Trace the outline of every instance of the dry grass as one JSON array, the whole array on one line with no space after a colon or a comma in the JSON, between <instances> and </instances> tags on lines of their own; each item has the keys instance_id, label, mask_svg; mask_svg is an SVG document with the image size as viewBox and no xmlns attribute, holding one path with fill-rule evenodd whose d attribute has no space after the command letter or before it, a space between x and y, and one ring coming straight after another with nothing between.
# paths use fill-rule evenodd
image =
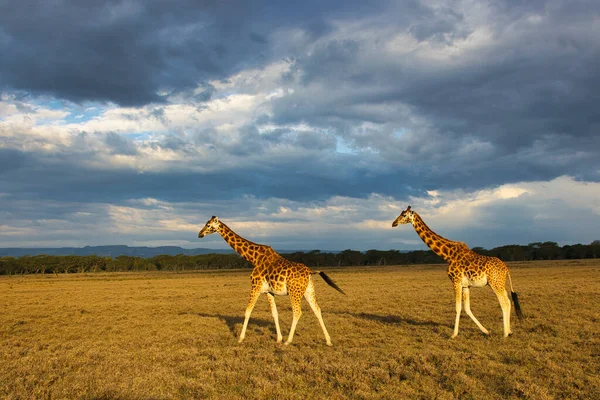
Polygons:
<instances>
[{"instance_id":1,"label":"dry grass","mask_svg":"<svg viewBox=\"0 0 600 400\"><path fill-rule=\"evenodd\" d=\"M0 398L136 399L235 398L303 399L454 398L595 398L600 392L599 363L600 349L600 261L517 263L510 265L515 288L519 293L526 319L513 322L514 336L503 340L501 310L490 288L472 290L472 311L493 334L485 338L464 313L458 338L449 341L454 317L453 293L443 265L329 270L331 276L349 295L342 296L316 277L317 295L334 347L327 347L317 321L306 303L292 346L276 345L274 327L266 299L260 299L252 316L244 344L236 344L249 291L249 271L184 273L126 273L50 276L0 277ZM277 297L284 338L292 320L288 297Z\"/></svg>"}]
</instances>

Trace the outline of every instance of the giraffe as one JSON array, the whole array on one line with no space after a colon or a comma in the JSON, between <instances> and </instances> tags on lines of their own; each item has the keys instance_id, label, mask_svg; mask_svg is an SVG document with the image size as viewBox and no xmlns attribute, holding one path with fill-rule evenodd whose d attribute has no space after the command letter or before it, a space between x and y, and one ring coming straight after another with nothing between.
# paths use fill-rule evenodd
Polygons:
<instances>
[{"instance_id":1,"label":"giraffe","mask_svg":"<svg viewBox=\"0 0 600 400\"><path fill-rule=\"evenodd\" d=\"M470 288L489 285L497 296L503 313L504 338L513 333L510 328L510 319L511 303L505 289L506 276L508 276L512 298L517 316L521 318L522 314L517 294L513 290L511 277L507 266L498 258L481 255L472 251L465 243L449 240L433 232L425 223L419 215L408 206L392 223L392 227L402 224L412 224L419 237L424 241L430 249L449 263L447 272L455 290L456 313L454 329L451 339L458 335L460 315L463 301L465 311L484 334L489 335L489 331L481 324L473 314L470 307Z\"/></svg>"},{"instance_id":2,"label":"giraffe","mask_svg":"<svg viewBox=\"0 0 600 400\"><path fill-rule=\"evenodd\" d=\"M292 262L283 258L269 246L254 243L245 239L236 233L214 215L198 234L199 239L216 231L237 253L254 265L251 275L251 289L250 298L245 313L245 318L238 342L239 344L244 340L247 327L251 313L260 295L264 292L267 297L275 324L277 335L277 343L282 342L282 337L275 300L275 295L289 295L292 303L293 318L288 338L284 345L289 345L292 341L301 312L301 302L303 295L317 318L322 329L328 346L332 346L331 339L325 326L319 305L317 304L312 274L319 274L328 284L341 293L345 294L323 271L312 271L304 264Z\"/></svg>"}]
</instances>

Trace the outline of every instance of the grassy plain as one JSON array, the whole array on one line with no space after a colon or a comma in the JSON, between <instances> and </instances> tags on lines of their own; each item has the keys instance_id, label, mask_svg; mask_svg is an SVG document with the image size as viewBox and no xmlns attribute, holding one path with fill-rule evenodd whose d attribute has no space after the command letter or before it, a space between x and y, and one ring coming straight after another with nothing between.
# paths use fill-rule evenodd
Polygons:
<instances>
[{"instance_id":1,"label":"grassy plain","mask_svg":"<svg viewBox=\"0 0 600 400\"><path fill-rule=\"evenodd\" d=\"M513 313L513 336L503 340L501 310L491 288L472 289L472 310L492 335L486 338L463 312L459 337L450 341L454 316L453 293L443 265L325 269L348 295L344 297L315 276L317 295L334 347L326 346L320 327L306 302L292 346L275 344L275 329L266 299L261 297L251 318L245 342L236 344L249 291L249 270L196 272L112 273L0 277L0 399L194 399L198 398L339 399L453 398L496 399L522 398L541 399L568 398L593 399L600 393L600 260L509 264L515 289L519 294L525 318L517 321ZM288 297L276 297L285 340L291 321L291 309Z\"/></svg>"}]
</instances>

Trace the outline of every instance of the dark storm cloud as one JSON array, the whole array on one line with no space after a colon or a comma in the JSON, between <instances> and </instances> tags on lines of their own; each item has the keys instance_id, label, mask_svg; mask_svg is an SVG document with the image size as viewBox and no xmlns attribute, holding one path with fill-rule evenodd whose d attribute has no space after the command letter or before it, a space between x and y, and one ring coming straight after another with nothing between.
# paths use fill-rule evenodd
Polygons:
<instances>
[{"instance_id":1,"label":"dark storm cloud","mask_svg":"<svg viewBox=\"0 0 600 400\"><path fill-rule=\"evenodd\" d=\"M19 151L14 149L4 148L0 148L0 175L9 173L22 167L27 161L27 155Z\"/></svg>"},{"instance_id":2,"label":"dark storm cloud","mask_svg":"<svg viewBox=\"0 0 600 400\"><path fill-rule=\"evenodd\" d=\"M89 100L110 101L123 105L140 105L164 100L160 93L186 90L213 79L224 79L239 69L263 64L269 56L268 35L281 26L301 26L311 34L313 40L328 31L327 17L351 13L339 10L337 2L207 1L65 1L52 2L25 0L17 2L2 2L0 8L0 86L12 90L22 90L36 94L46 94L78 102ZM357 1L343 6L352 7L354 13L364 13L370 8ZM205 99L211 95L209 90L200 98Z\"/></svg>"},{"instance_id":3,"label":"dark storm cloud","mask_svg":"<svg viewBox=\"0 0 600 400\"><path fill-rule=\"evenodd\" d=\"M149 148L173 150L186 155L186 160L171 162L169 169L155 169L142 172L132 166L113 166L107 155L139 155L143 148L137 148L126 138L113 134L98 134L80 133L69 147L60 147L58 151L37 153L21 150L3 150L0 179L1 190L18 200L41 198L56 201L121 204L134 198L153 198L170 202L211 201L223 200L250 195L260 199L273 197L297 201L326 200L332 195L366 197L373 193L415 194L414 190L401 183L403 179L410 178L406 170L373 172L378 159L351 154L340 154L333 151L336 138L310 131L291 132L282 130L263 135L249 131L240 142L207 144L212 150L205 154L198 152L195 145L178 136L168 135L162 140L147 144ZM94 138L100 139L106 146L101 153L92 144L98 142ZM388 182L398 182L392 186Z\"/></svg>"},{"instance_id":4,"label":"dark storm cloud","mask_svg":"<svg viewBox=\"0 0 600 400\"><path fill-rule=\"evenodd\" d=\"M138 153L137 148L134 143L121 135L114 133L107 133L105 136L105 142L108 147L113 154L130 155L135 155Z\"/></svg>"},{"instance_id":5,"label":"dark storm cloud","mask_svg":"<svg viewBox=\"0 0 600 400\"><path fill-rule=\"evenodd\" d=\"M280 123L309 121L323 129L334 129L357 152L376 151L389 163L405 170L406 176L419 176L426 186L476 188L510 182L551 179L565 174L588 180L600 180L596 152L599 145L600 114L596 110L600 97L600 43L596 38L598 31L592 16L600 13L600 2L564 2L500 2L493 5L492 20L466 21L460 13L424 12L425 18L408 23L407 31L419 41L428 39L430 52L443 51L453 52L453 43L476 31L478 23L490 31L485 43L475 50L468 47L460 53L443 57L444 61L407 53L390 60L370 50L375 43L360 37L324 42L314 47L310 53L295 59L289 81L306 88L274 101L275 120ZM370 122L381 127L367 134L356 126L361 122ZM457 49L466 45L456 42ZM426 123L413 123L414 118Z\"/></svg>"}]
</instances>

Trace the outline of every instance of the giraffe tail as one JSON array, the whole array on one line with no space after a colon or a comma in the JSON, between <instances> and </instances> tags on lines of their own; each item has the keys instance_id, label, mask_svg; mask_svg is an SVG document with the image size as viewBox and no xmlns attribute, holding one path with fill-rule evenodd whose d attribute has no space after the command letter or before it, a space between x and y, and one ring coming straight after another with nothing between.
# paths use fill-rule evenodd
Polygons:
<instances>
[{"instance_id":1,"label":"giraffe tail","mask_svg":"<svg viewBox=\"0 0 600 400\"><path fill-rule=\"evenodd\" d=\"M323 272L321 271L316 271L312 272L314 274L318 273L323 279L326 283L341 293L345 295L345 292L340 288L338 286L330 277Z\"/></svg>"},{"instance_id":2,"label":"giraffe tail","mask_svg":"<svg viewBox=\"0 0 600 400\"><path fill-rule=\"evenodd\" d=\"M513 290L511 276L509 271L507 269L507 273L510 285L511 294L512 300L514 304L515 310L516 313L518 318L523 318L523 314L521 308L517 293Z\"/></svg>"}]
</instances>

